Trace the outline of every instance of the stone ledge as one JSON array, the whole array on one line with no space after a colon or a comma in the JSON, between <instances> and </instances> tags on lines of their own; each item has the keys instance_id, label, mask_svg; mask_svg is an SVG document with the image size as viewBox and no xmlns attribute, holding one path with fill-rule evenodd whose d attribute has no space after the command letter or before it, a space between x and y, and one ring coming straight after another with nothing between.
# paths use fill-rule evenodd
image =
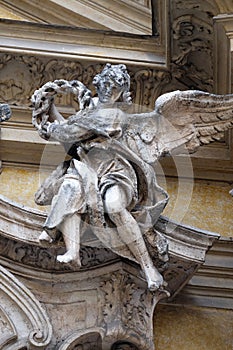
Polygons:
<instances>
[{"instance_id":1,"label":"stone ledge","mask_svg":"<svg viewBox=\"0 0 233 350\"><path fill-rule=\"evenodd\" d=\"M233 252L233 239L220 237L220 240L215 242L207 254L205 263L202 265L181 292L172 300L172 304L192 305L206 307L221 308L233 310L233 258L232 260Z\"/></svg>"}]
</instances>

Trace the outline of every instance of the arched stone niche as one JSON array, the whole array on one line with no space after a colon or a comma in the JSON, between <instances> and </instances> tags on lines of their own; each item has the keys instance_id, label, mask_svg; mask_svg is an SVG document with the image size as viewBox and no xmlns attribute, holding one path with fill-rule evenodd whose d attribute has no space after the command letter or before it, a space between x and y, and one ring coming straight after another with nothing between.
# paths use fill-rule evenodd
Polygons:
<instances>
[{"instance_id":1,"label":"arched stone niche","mask_svg":"<svg viewBox=\"0 0 233 350\"><path fill-rule=\"evenodd\" d=\"M80 335L81 332L74 333L65 340L59 348L59 350L91 350L93 349L98 350L102 350L102 338L99 332L95 331Z\"/></svg>"},{"instance_id":2,"label":"arched stone niche","mask_svg":"<svg viewBox=\"0 0 233 350\"><path fill-rule=\"evenodd\" d=\"M121 341L117 341L119 342L114 343L111 349L112 350L141 350L138 347L133 344L129 342Z\"/></svg>"},{"instance_id":3,"label":"arched stone niche","mask_svg":"<svg viewBox=\"0 0 233 350\"><path fill-rule=\"evenodd\" d=\"M60 347L59 350L94 350L92 349L99 350L140 350L137 346L130 342L126 341L118 341L111 345L107 344L103 344L101 335L98 331L95 331L81 335L79 333L75 333L66 339Z\"/></svg>"}]
</instances>

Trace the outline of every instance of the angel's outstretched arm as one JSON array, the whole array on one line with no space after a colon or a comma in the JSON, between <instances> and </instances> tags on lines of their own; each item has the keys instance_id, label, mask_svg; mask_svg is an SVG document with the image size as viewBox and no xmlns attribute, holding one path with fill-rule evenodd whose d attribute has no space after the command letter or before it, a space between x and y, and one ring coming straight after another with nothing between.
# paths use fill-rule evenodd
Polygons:
<instances>
[{"instance_id":1,"label":"angel's outstretched arm","mask_svg":"<svg viewBox=\"0 0 233 350\"><path fill-rule=\"evenodd\" d=\"M86 88L86 86L80 82L76 80L72 81L60 80L56 80L53 82L49 82L44 85L39 89L35 91L31 99L33 107L33 111L32 122L35 127L40 131L44 126L48 122L52 123L53 122L64 122L65 120L54 105L54 98L57 93L72 93L76 95L79 102L80 111L88 107L90 109L94 106L94 102L90 90ZM40 136L43 137L43 132L40 132Z\"/></svg>"},{"instance_id":2,"label":"angel's outstretched arm","mask_svg":"<svg viewBox=\"0 0 233 350\"><path fill-rule=\"evenodd\" d=\"M42 132L42 134L44 130L44 136L41 137L43 137L50 140L58 141L62 143L74 143L82 141L89 138L93 135L92 131L80 126L78 123L70 123L66 121L61 124L53 123L48 123L44 125Z\"/></svg>"}]
</instances>

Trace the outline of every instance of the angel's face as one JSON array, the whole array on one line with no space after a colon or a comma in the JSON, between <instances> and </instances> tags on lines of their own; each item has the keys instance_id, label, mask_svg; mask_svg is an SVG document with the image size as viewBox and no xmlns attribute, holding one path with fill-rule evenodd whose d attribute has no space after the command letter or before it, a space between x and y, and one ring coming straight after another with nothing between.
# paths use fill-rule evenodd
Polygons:
<instances>
[{"instance_id":1,"label":"angel's face","mask_svg":"<svg viewBox=\"0 0 233 350\"><path fill-rule=\"evenodd\" d=\"M105 103L113 103L117 101L120 97L123 92L122 86L121 86L111 79L107 79L103 81L99 89L98 93L100 101L100 102Z\"/></svg>"}]
</instances>

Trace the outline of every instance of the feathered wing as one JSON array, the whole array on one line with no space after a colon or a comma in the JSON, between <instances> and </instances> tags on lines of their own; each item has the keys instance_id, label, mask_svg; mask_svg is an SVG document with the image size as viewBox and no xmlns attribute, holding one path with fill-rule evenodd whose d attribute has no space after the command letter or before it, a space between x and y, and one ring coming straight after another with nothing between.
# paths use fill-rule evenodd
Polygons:
<instances>
[{"instance_id":1,"label":"feathered wing","mask_svg":"<svg viewBox=\"0 0 233 350\"><path fill-rule=\"evenodd\" d=\"M147 163L153 163L157 159L176 150L183 146L191 153L195 152L200 146L205 145L222 138L225 130L233 127L233 95L216 95L200 91L190 90L186 91L175 91L161 95L156 101L154 112L131 116L130 127L130 132L127 141L129 147L138 153Z\"/></svg>"}]
</instances>

